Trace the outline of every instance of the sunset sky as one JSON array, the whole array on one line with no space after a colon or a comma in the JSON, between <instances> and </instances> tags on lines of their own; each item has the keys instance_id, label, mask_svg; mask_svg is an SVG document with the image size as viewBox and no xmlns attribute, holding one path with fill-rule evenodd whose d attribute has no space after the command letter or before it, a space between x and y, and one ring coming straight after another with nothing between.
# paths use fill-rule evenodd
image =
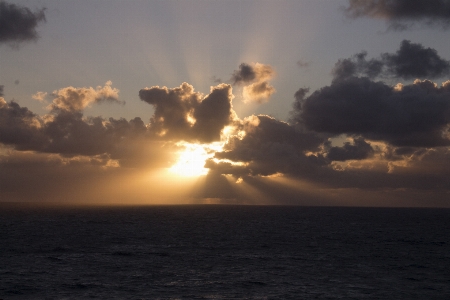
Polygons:
<instances>
[{"instance_id":1,"label":"sunset sky","mask_svg":"<svg viewBox=\"0 0 450 300\"><path fill-rule=\"evenodd\" d=\"M191 1L62 1L56 0L0 1L0 201L138 204L179 204L194 203L450 207L450 1L393 0L341 1L301 0Z\"/></svg>"}]
</instances>

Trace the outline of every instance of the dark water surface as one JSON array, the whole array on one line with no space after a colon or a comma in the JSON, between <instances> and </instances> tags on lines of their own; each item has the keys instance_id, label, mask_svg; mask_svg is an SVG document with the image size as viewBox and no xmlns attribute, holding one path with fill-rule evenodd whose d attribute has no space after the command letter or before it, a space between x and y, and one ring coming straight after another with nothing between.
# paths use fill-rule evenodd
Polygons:
<instances>
[{"instance_id":1,"label":"dark water surface","mask_svg":"<svg viewBox=\"0 0 450 300\"><path fill-rule=\"evenodd\" d=\"M0 299L450 299L450 209L338 208L316 207L200 206L38 208L19 208L0 206Z\"/></svg>"}]
</instances>

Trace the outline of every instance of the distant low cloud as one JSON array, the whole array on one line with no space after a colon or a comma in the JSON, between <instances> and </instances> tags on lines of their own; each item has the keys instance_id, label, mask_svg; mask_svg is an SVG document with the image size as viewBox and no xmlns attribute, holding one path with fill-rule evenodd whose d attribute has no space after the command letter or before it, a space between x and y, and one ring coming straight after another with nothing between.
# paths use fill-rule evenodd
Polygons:
<instances>
[{"instance_id":1,"label":"distant low cloud","mask_svg":"<svg viewBox=\"0 0 450 300\"><path fill-rule=\"evenodd\" d=\"M215 76L213 76L210 78L213 83L218 84L223 82L222 79Z\"/></svg>"},{"instance_id":2,"label":"distant low cloud","mask_svg":"<svg viewBox=\"0 0 450 300\"><path fill-rule=\"evenodd\" d=\"M450 74L450 61L444 59L440 57L435 49L430 48L426 48L422 45L418 43L412 43L407 40L403 40L397 53L385 53L381 54L380 58L375 58L367 60L367 52L364 51L355 55L351 58L339 60L333 68L332 73L335 79L343 79L352 76L366 76L370 78L381 77L390 77L408 79L425 78L430 79L439 78Z\"/></svg>"},{"instance_id":3,"label":"distant low cloud","mask_svg":"<svg viewBox=\"0 0 450 300\"><path fill-rule=\"evenodd\" d=\"M274 87L269 84L269 80L274 77L275 73L271 66L258 63L250 65L251 64L242 63L239 67L239 69L234 71L232 76L231 81L233 85L244 85L243 92L244 101L249 102L262 103L267 102L271 95L276 91Z\"/></svg>"},{"instance_id":4,"label":"distant low cloud","mask_svg":"<svg viewBox=\"0 0 450 300\"><path fill-rule=\"evenodd\" d=\"M0 43L17 43L36 40L39 37L36 28L40 22L45 22L45 8L35 12L32 12L29 8L1 1L0 4Z\"/></svg>"},{"instance_id":5,"label":"distant low cloud","mask_svg":"<svg viewBox=\"0 0 450 300\"><path fill-rule=\"evenodd\" d=\"M345 9L347 16L351 18L367 17L371 18L384 19L388 21L390 29L399 30L404 30L412 27L417 23L423 26L437 26L448 30L450 23L450 1L446 0L434 0L430 1L416 0L349 0L349 4Z\"/></svg>"},{"instance_id":6,"label":"distant low cloud","mask_svg":"<svg viewBox=\"0 0 450 300\"><path fill-rule=\"evenodd\" d=\"M297 66L300 68L308 68L310 65L310 63L303 60L298 60L297 62Z\"/></svg>"},{"instance_id":7,"label":"distant low cloud","mask_svg":"<svg viewBox=\"0 0 450 300\"><path fill-rule=\"evenodd\" d=\"M87 107L94 103L108 102L123 103L118 100L118 96L119 90L111 87L112 83L111 81L107 81L104 87L98 86L95 89L91 87L87 88L86 87L80 88L68 87L52 92L53 99L53 103L49 107L49 109L54 110L61 110L71 112L78 112L83 110Z\"/></svg>"}]
</instances>

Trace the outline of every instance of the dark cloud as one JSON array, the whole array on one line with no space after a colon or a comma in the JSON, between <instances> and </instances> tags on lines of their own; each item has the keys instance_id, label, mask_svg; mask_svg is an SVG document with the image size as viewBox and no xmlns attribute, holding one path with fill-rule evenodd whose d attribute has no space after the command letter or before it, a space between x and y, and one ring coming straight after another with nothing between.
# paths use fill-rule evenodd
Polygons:
<instances>
[{"instance_id":1,"label":"dark cloud","mask_svg":"<svg viewBox=\"0 0 450 300\"><path fill-rule=\"evenodd\" d=\"M353 56L351 58L339 60L335 65L332 71L333 77L337 80L344 79L353 76L366 76L370 78L380 77L401 78L405 79L426 78L432 79L442 77L450 73L450 61L444 59L440 57L435 49L425 48L421 44L413 43L407 40L403 40L398 51L394 54L388 53L381 54L380 58L375 58L367 60L367 52L364 51Z\"/></svg>"},{"instance_id":2,"label":"dark cloud","mask_svg":"<svg viewBox=\"0 0 450 300\"><path fill-rule=\"evenodd\" d=\"M207 166L224 174L232 174L238 176L243 174L260 175L270 175L278 172L283 173L293 173L298 168L304 170L310 167L311 164L317 164L321 165L326 163L324 157L317 157L313 155L308 156L303 153L310 151L316 151L324 139L313 133L300 131L287 123L276 120L268 116L264 116L260 115L247 118L243 123L242 128L245 133L244 137L235 136L229 139L228 143L224 146L225 151L216 153L215 158L228 160L239 164L225 162L219 163L210 161Z\"/></svg>"},{"instance_id":3,"label":"dark cloud","mask_svg":"<svg viewBox=\"0 0 450 300\"><path fill-rule=\"evenodd\" d=\"M367 52L363 51L352 56L351 58L338 60L333 69L332 74L335 79L344 79L353 76L366 76L372 78L379 76L382 72L385 64L382 60L372 59L368 61L366 60Z\"/></svg>"},{"instance_id":4,"label":"dark cloud","mask_svg":"<svg viewBox=\"0 0 450 300\"><path fill-rule=\"evenodd\" d=\"M198 106L201 101L201 95L195 92L192 86L184 82L180 87L171 89L165 87L161 88L157 86L140 90L139 95L140 99L154 106L155 109L154 114L150 121L152 131L159 136L165 136L169 138L179 138L185 136L189 136L189 132L194 123L193 114L193 110Z\"/></svg>"},{"instance_id":5,"label":"dark cloud","mask_svg":"<svg viewBox=\"0 0 450 300\"><path fill-rule=\"evenodd\" d=\"M40 151L44 152L57 153L68 155L94 155L108 152L112 152L116 142L120 140L120 135L116 137L116 131L112 124L105 124L105 120L99 117L84 119L82 113L74 113L62 112L55 117L52 121L47 123L43 131L50 140Z\"/></svg>"},{"instance_id":6,"label":"dark cloud","mask_svg":"<svg viewBox=\"0 0 450 300\"><path fill-rule=\"evenodd\" d=\"M143 136L147 130L142 120L136 118L128 122L124 119L116 120L112 118L108 120L100 117L84 117L81 111L92 103L109 102L118 102L118 90L111 87L111 83L109 81L104 87L90 88L76 88L70 87L61 89L53 93L53 102L50 106L50 115L38 116L26 108L12 101L8 103L0 97L0 143L11 146L17 150L28 150L46 153L54 153L69 156L83 155L87 156L107 153L119 157L117 152L138 135Z\"/></svg>"},{"instance_id":7,"label":"dark cloud","mask_svg":"<svg viewBox=\"0 0 450 300\"><path fill-rule=\"evenodd\" d=\"M10 42L13 43L36 40L38 36L36 28L40 22L45 22L45 8L35 12L32 12L29 8L1 1L0 2L0 43Z\"/></svg>"},{"instance_id":8,"label":"dark cloud","mask_svg":"<svg viewBox=\"0 0 450 300\"><path fill-rule=\"evenodd\" d=\"M444 29L448 29L450 24L450 1L446 0L435 0L431 1L415 0L349 0L349 5L345 9L347 16L351 18L367 17L371 18L384 19L388 21L391 29L398 30L402 30L407 29L418 23L424 26L438 26Z\"/></svg>"},{"instance_id":9,"label":"dark cloud","mask_svg":"<svg viewBox=\"0 0 450 300\"><path fill-rule=\"evenodd\" d=\"M234 112L232 109L232 100L233 98L231 86L222 84L212 88L209 95L205 97L193 111L193 116L195 120L195 123L192 127L192 131L197 139L203 142L211 142L220 140L220 134L226 125L230 125L236 117Z\"/></svg>"},{"instance_id":10,"label":"dark cloud","mask_svg":"<svg viewBox=\"0 0 450 300\"><path fill-rule=\"evenodd\" d=\"M236 136L231 139L224 148L226 150L231 150L232 147L234 151L222 153L227 157L223 158L233 158L232 156L237 154L240 161L248 161L254 158L249 153L245 151L241 153L235 149L256 149L260 148L264 145L281 144L291 145L296 149L300 151L315 151L323 141L323 139L318 137L315 133L301 131L288 123L277 120L269 116L261 115L249 117L243 120L242 128L246 135L241 139Z\"/></svg>"},{"instance_id":11,"label":"dark cloud","mask_svg":"<svg viewBox=\"0 0 450 300\"><path fill-rule=\"evenodd\" d=\"M99 117L92 118L84 118L81 112L70 112L62 111L55 115L49 115L41 117L33 113L25 107L20 107L18 103L4 101L0 103L0 143L13 146L17 150L29 150L47 153L58 153L64 155L96 155L106 153L113 153L117 144L127 136L140 132L145 131L145 127L143 123L140 119L135 119L131 121L110 119L109 121Z\"/></svg>"},{"instance_id":12,"label":"dark cloud","mask_svg":"<svg viewBox=\"0 0 450 300\"><path fill-rule=\"evenodd\" d=\"M391 87L382 82L374 82L367 78L350 77L344 80L334 80L330 86L324 87L314 92L310 96L306 96L303 89L296 99L294 106L294 116L293 121L302 124L312 131L337 135L343 134L360 135L367 139L384 141L397 146L431 147L449 145L448 128L450 121L450 81L446 82L440 87L428 80L416 80L413 84Z\"/></svg>"},{"instance_id":13,"label":"dark cloud","mask_svg":"<svg viewBox=\"0 0 450 300\"><path fill-rule=\"evenodd\" d=\"M394 54L390 54L388 53L382 54L382 58L386 65L388 74L395 74L396 77L400 77L405 79L426 78L438 78L449 74L450 70L450 61L442 59L437 53L436 49L426 48L419 44L410 43L412 42L405 40L401 44L400 49Z\"/></svg>"},{"instance_id":14,"label":"dark cloud","mask_svg":"<svg viewBox=\"0 0 450 300\"><path fill-rule=\"evenodd\" d=\"M366 142L362 137L353 139L353 145L349 142L345 142L342 147L330 147L327 152L327 158L333 161L360 160L365 159L370 157L374 155L374 150L370 144Z\"/></svg>"},{"instance_id":15,"label":"dark cloud","mask_svg":"<svg viewBox=\"0 0 450 300\"><path fill-rule=\"evenodd\" d=\"M267 102L270 96L275 92L275 88L269 84L269 80L272 79L275 73L271 66L258 63L251 65L243 63L239 66L239 70L234 71L231 80L232 84L237 85L244 85L243 92L244 102L253 102L260 103Z\"/></svg>"},{"instance_id":16,"label":"dark cloud","mask_svg":"<svg viewBox=\"0 0 450 300\"><path fill-rule=\"evenodd\" d=\"M245 63L241 63L238 70L234 71L232 77L232 83L234 84L247 83L253 81L256 77L256 71L255 71L253 66L250 65Z\"/></svg>"},{"instance_id":17,"label":"dark cloud","mask_svg":"<svg viewBox=\"0 0 450 300\"><path fill-rule=\"evenodd\" d=\"M3 97L4 95L4 85L0 85L0 97Z\"/></svg>"},{"instance_id":18,"label":"dark cloud","mask_svg":"<svg viewBox=\"0 0 450 300\"><path fill-rule=\"evenodd\" d=\"M214 158L207 161L206 166L214 173L232 175L237 184L254 182L265 177L273 177L294 178L298 183L318 185L325 189L346 189L351 188L366 189L395 189L400 188L417 189L450 188L448 181L444 180L442 176L450 172L443 167L437 169L434 164L439 164L438 159L448 159L448 151L443 152L429 163L422 165L425 154L417 151L407 157L387 158L374 150L371 145L362 138L354 138L352 143L345 143L343 147L330 147L328 140L310 132L302 132L293 126L266 116L254 116L244 121L242 129L246 134L242 137L236 136L231 138L225 146L224 151L216 153ZM417 165L417 171L413 174L407 174L408 165ZM419 172L422 167L428 175L424 176ZM264 194L270 194L271 187L266 189Z\"/></svg>"},{"instance_id":19,"label":"dark cloud","mask_svg":"<svg viewBox=\"0 0 450 300\"><path fill-rule=\"evenodd\" d=\"M192 86L184 82L180 87L171 89L166 88L154 87L143 89L139 91L139 95L140 99L154 106L155 110L154 114L150 121L151 131L158 136L171 140L176 139L190 141L210 142L220 140L220 134L224 127L232 123L236 117L231 105L233 96L231 92L231 86L226 84L221 84L212 88L210 94L204 97L199 93L195 92Z\"/></svg>"},{"instance_id":20,"label":"dark cloud","mask_svg":"<svg viewBox=\"0 0 450 300\"><path fill-rule=\"evenodd\" d=\"M45 143L46 139L42 132L43 122L41 118L29 110L25 107L20 107L20 105L13 101L8 103L2 98L0 98L0 143L14 146L20 150L30 150L36 148L36 144L38 148Z\"/></svg>"}]
</instances>

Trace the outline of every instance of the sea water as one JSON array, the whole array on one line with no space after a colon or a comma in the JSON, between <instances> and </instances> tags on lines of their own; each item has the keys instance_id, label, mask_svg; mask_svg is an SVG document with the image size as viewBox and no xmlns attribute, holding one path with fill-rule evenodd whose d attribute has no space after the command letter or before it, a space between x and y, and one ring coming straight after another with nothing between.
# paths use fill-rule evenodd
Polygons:
<instances>
[{"instance_id":1,"label":"sea water","mask_svg":"<svg viewBox=\"0 0 450 300\"><path fill-rule=\"evenodd\" d=\"M114 207L61 207L3 206L0 212L0 299L450 299L450 210L444 209L309 207L267 206L217 206L213 205Z\"/></svg>"}]
</instances>

